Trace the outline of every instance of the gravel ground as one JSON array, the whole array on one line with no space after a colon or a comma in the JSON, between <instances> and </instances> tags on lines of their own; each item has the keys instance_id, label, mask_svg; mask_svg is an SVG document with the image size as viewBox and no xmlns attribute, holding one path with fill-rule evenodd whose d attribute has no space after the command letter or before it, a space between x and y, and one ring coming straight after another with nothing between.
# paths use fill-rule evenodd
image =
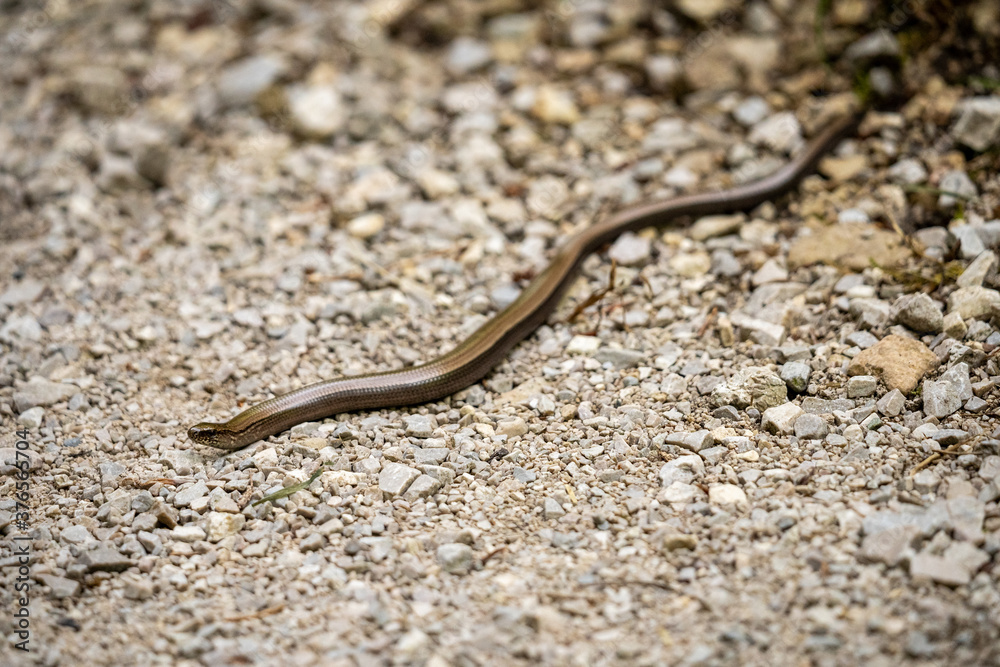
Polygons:
<instances>
[{"instance_id":1,"label":"gravel ground","mask_svg":"<svg viewBox=\"0 0 1000 667\"><path fill-rule=\"evenodd\" d=\"M774 169L851 100L851 78L816 64L810 3L676 2L669 10L633 2L293 2L223 0L202 3L62 2L5 8L0 106L0 387L0 574L2 664L429 665L1000 664L1000 442L998 438L1000 182L1000 96L881 66L872 71L870 86L890 89L908 76L917 93L900 109L875 113L792 195L750 214L697 219L692 226L627 235L590 260L559 311L483 382L439 403L337 416L224 455L188 442L185 427L320 379L408 365L444 352L512 299L562 237L619 205L749 181ZM864 34L865 1L836 1L828 48L856 61L899 53L894 31ZM992 0L971 3L984 32L999 25ZM571 322L575 306L608 285L614 259L613 290ZM21 608L30 612L28 653L18 650ZM264 495L313 479L288 497L255 505ZM995 64L974 73L1000 79Z\"/></svg>"}]
</instances>

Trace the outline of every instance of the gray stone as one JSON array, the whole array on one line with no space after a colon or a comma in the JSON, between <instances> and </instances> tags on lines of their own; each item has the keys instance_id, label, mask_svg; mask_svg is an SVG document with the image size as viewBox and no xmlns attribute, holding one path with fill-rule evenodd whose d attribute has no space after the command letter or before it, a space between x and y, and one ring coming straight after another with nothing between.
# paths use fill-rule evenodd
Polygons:
<instances>
[{"instance_id":1,"label":"gray stone","mask_svg":"<svg viewBox=\"0 0 1000 667\"><path fill-rule=\"evenodd\" d=\"M945 558L926 553L921 553L911 557L909 569L911 577L915 579L929 579L935 582L951 586L958 586L968 584L971 579L970 573L958 564Z\"/></svg>"},{"instance_id":2,"label":"gray stone","mask_svg":"<svg viewBox=\"0 0 1000 667\"><path fill-rule=\"evenodd\" d=\"M425 465L421 467L421 471L425 474L437 480L446 486L452 483L455 477L455 471L449 468L439 466Z\"/></svg>"},{"instance_id":3,"label":"gray stone","mask_svg":"<svg viewBox=\"0 0 1000 667\"><path fill-rule=\"evenodd\" d=\"M392 497L402 495L408 488L420 475L420 471L405 465L390 462L385 464L379 474L379 489L384 493Z\"/></svg>"},{"instance_id":4,"label":"gray stone","mask_svg":"<svg viewBox=\"0 0 1000 667\"><path fill-rule=\"evenodd\" d=\"M102 484L105 486L109 486L126 472L126 468L119 463L114 461L100 463L98 467L101 477Z\"/></svg>"},{"instance_id":5,"label":"gray stone","mask_svg":"<svg viewBox=\"0 0 1000 667\"><path fill-rule=\"evenodd\" d=\"M908 509L900 512L885 510L874 512L863 519L862 530L865 535L872 535L891 528L902 526L913 526L918 529L922 537L930 537L948 522L948 511L946 505L942 502L937 502L924 509Z\"/></svg>"},{"instance_id":6,"label":"gray stone","mask_svg":"<svg viewBox=\"0 0 1000 667\"><path fill-rule=\"evenodd\" d=\"M969 434L965 431L957 429L938 429L931 433L929 437L941 444L947 446L965 441L969 438Z\"/></svg>"},{"instance_id":7,"label":"gray stone","mask_svg":"<svg viewBox=\"0 0 1000 667\"><path fill-rule=\"evenodd\" d=\"M940 477L934 471L925 469L920 471L912 477L914 488L920 493L929 493L934 491L940 484Z\"/></svg>"},{"instance_id":8,"label":"gray stone","mask_svg":"<svg viewBox=\"0 0 1000 667\"><path fill-rule=\"evenodd\" d=\"M983 457L978 473L979 477L987 481L995 479L1000 479L1000 456L994 455Z\"/></svg>"},{"instance_id":9,"label":"gray stone","mask_svg":"<svg viewBox=\"0 0 1000 667\"><path fill-rule=\"evenodd\" d=\"M891 166L887 173L890 179L897 184L908 185L922 183L926 180L928 175L926 170L922 163L918 160L913 158L905 158L900 160Z\"/></svg>"},{"instance_id":10,"label":"gray stone","mask_svg":"<svg viewBox=\"0 0 1000 667\"><path fill-rule=\"evenodd\" d=\"M956 539L968 541L979 545L984 540L983 524L985 517L985 505L976 498L971 496L959 496L947 499L948 522Z\"/></svg>"},{"instance_id":11,"label":"gray stone","mask_svg":"<svg viewBox=\"0 0 1000 667\"><path fill-rule=\"evenodd\" d=\"M854 298L849 301L848 313L857 319L858 325L867 329L876 329L884 325L889 321L890 313L890 305L880 299L872 298Z\"/></svg>"},{"instance_id":12,"label":"gray stone","mask_svg":"<svg viewBox=\"0 0 1000 667\"><path fill-rule=\"evenodd\" d=\"M196 469L200 469L203 464L203 459L195 452L188 450L182 450L170 449L159 456L158 463L165 465L170 469L178 476L188 476Z\"/></svg>"},{"instance_id":13,"label":"gray stone","mask_svg":"<svg viewBox=\"0 0 1000 667\"><path fill-rule=\"evenodd\" d=\"M13 399L17 412L22 413L31 408L38 406L46 407L68 399L80 390L77 386L55 382L36 377L21 386L15 391Z\"/></svg>"},{"instance_id":14,"label":"gray stone","mask_svg":"<svg viewBox=\"0 0 1000 667\"><path fill-rule=\"evenodd\" d=\"M521 483L528 484L533 482L537 479L535 473L516 466L512 472L514 479Z\"/></svg>"},{"instance_id":15,"label":"gray stone","mask_svg":"<svg viewBox=\"0 0 1000 667\"><path fill-rule=\"evenodd\" d=\"M764 410L785 403L787 399L787 391L785 383L782 378L769 369L762 367L750 367L737 372L725 382L717 386L712 392L712 398L717 406L730 405L740 408L754 407L759 410Z\"/></svg>"},{"instance_id":16,"label":"gray stone","mask_svg":"<svg viewBox=\"0 0 1000 667\"><path fill-rule=\"evenodd\" d=\"M796 116L788 111L782 111L766 117L750 129L748 139L751 144L763 145L780 152L789 152L802 142L802 128Z\"/></svg>"},{"instance_id":17,"label":"gray stone","mask_svg":"<svg viewBox=\"0 0 1000 667\"><path fill-rule=\"evenodd\" d=\"M794 361L783 364L780 369L780 376L788 388L797 393L803 393L808 386L808 382L811 372L811 367L807 364L802 362Z\"/></svg>"},{"instance_id":18,"label":"gray stone","mask_svg":"<svg viewBox=\"0 0 1000 667\"><path fill-rule=\"evenodd\" d=\"M942 330L944 319L940 306L926 294L917 293L900 296L893 304L890 312L890 316L893 322L904 325L912 330L922 333L937 333Z\"/></svg>"},{"instance_id":19,"label":"gray stone","mask_svg":"<svg viewBox=\"0 0 1000 667\"><path fill-rule=\"evenodd\" d=\"M205 527L206 539L211 542L218 542L227 537L238 533L245 525L246 517L241 514L233 514L225 512L218 512L212 511L208 513Z\"/></svg>"},{"instance_id":20,"label":"gray stone","mask_svg":"<svg viewBox=\"0 0 1000 667\"><path fill-rule=\"evenodd\" d=\"M949 211L957 206L960 201L976 197L979 193L976 187L964 170L948 170L941 176L938 187L947 193L952 193L963 195L962 199L951 194L941 194L938 199L938 208Z\"/></svg>"},{"instance_id":21,"label":"gray stone","mask_svg":"<svg viewBox=\"0 0 1000 667\"><path fill-rule=\"evenodd\" d=\"M1000 140L1000 96L983 96L962 100L959 105L960 113L959 117L951 132L955 140L977 151L982 152L994 145Z\"/></svg>"},{"instance_id":22,"label":"gray stone","mask_svg":"<svg viewBox=\"0 0 1000 667\"><path fill-rule=\"evenodd\" d=\"M111 572L119 572L127 569L133 565L132 561L112 546L102 546L97 548L83 553L77 561L85 567L88 572L102 571Z\"/></svg>"},{"instance_id":23,"label":"gray stone","mask_svg":"<svg viewBox=\"0 0 1000 667\"><path fill-rule=\"evenodd\" d=\"M804 411L812 414L825 415L829 415L839 411L844 412L850 411L854 406L853 402L845 398L828 400L815 397L805 397L802 401L801 406Z\"/></svg>"},{"instance_id":24,"label":"gray stone","mask_svg":"<svg viewBox=\"0 0 1000 667\"><path fill-rule=\"evenodd\" d=\"M39 581L50 589L50 596L55 599L62 599L76 596L80 592L81 586L80 582L56 575L43 573L36 576Z\"/></svg>"},{"instance_id":25,"label":"gray stone","mask_svg":"<svg viewBox=\"0 0 1000 667\"><path fill-rule=\"evenodd\" d=\"M555 519L563 516L567 513L560 504L559 502L552 498L546 498L543 504L543 515L545 519Z\"/></svg>"},{"instance_id":26,"label":"gray stone","mask_svg":"<svg viewBox=\"0 0 1000 667\"><path fill-rule=\"evenodd\" d=\"M702 496L702 492L700 488L692 484L679 481L674 481L657 496L658 501L670 503L690 503Z\"/></svg>"},{"instance_id":27,"label":"gray stone","mask_svg":"<svg viewBox=\"0 0 1000 667\"><path fill-rule=\"evenodd\" d=\"M614 368L619 370L637 366L646 359L647 353L640 350L636 350L606 347L602 347L594 354L594 358L601 363L611 363Z\"/></svg>"},{"instance_id":28,"label":"gray stone","mask_svg":"<svg viewBox=\"0 0 1000 667\"><path fill-rule=\"evenodd\" d=\"M968 364L964 362L959 362L951 367L939 377L939 381L950 383L961 401L969 400L973 395L970 374L970 368Z\"/></svg>"},{"instance_id":29,"label":"gray stone","mask_svg":"<svg viewBox=\"0 0 1000 667\"><path fill-rule=\"evenodd\" d=\"M794 421L794 433L799 439L806 440L820 440L826 437L829 432L829 427L826 421L821 417L817 415L807 413L803 413Z\"/></svg>"},{"instance_id":30,"label":"gray stone","mask_svg":"<svg viewBox=\"0 0 1000 667\"><path fill-rule=\"evenodd\" d=\"M302 137L321 140L331 137L343 128L348 118L348 110L335 89L328 85L294 85L287 88L289 118L293 128ZM357 233L357 223L352 221L352 226L347 227L349 232L356 237L365 238L369 237ZM374 236L377 232L368 235Z\"/></svg>"},{"instance_id":31,"label":"gray stone","mask_svg":"<svg viewBox=\"0 0 1000 667\"><path fill-rule=\"evenodd\" d=\"M11 306L34 302L44 291L45 286L42 282L29 278L27 278L19 282L11 284L0 296L0 304L4 305Z\"/></svg>"},{"instance_id":32,"label":"gray stone","mask_svg":"<svg viewBox=\"0 0 1000 667\"><path fill-rule=\"evenodd\" d=\"M61 531L60 538L65 543L77 545L84 545L97 541L86 527L82 525L74 525L66 528Z\"/></svg>"},{"instance_id":33,"label":"gray stone","mask_svg":"<svg viewBox=\"0 0 1000 667\"><path fill-rule=\"evenodd\" d=\"M457 575L463 575L468 573L474 565L474 558L472 549L469 545L458 543L451 543L442 545L437 548L436 555L437 560L442 569L446 572Z\"/></svg>"},{"instance_id":34,"label":"gray stone","mask_svg":"<svg viewBox=\"0 0 1000 667\"><path fill-rule=\"evenodd\" d=\"M963 259L971 260L986 250L985 246L975 227L968 225L963 225L953 229L952 233L958 241L959 256Z\"/></svg>"},{"instance_id":35,"label":"gray stone","mask_svg":"<svg viewBox=\"0 0 1000 667\"><path fill-rule=\"evenodd\" d=\"M962 401L951 384L947 382L937 382L926 379L923 384L922 395L924 412L929 416L944 418L956 412L962 405Z\"/></svg>"},{"instance_id":36,"label":"gray stone","mask_svg":"<svg viewBox=\"0 0 1000 667\"><path fill-rule=\"evenodd\" d=\"M262 91L276 81L285 69L285 65L282 59L273 55L261 55L247 58L236 62L226 67L220 75L217 86L217 90L220 100L224 106L234 106L246 104L253 101Z\"/></svg>"},{"instance_id":37,"label":"gray stone","mask_svg":"<svg viewBox=\"0 0 1000 667\"><path fill-rule=\"evenodd\" d=\"M526 423L521 417L515 417L502 420L497 423L496 429L497 435L505 435L509 437L514 437L524 435L529 431Z\"/></svg>"},{"instance_id":38,"label":"gray stone","mask_svg":"<svg viewBox=\"0 0 1000 667\"><path fill-rule=\"evenodd\" d=\"M758 318L748 316L740 311L735 311L730 316L731 323L743 331L743 338L752 340L762 345L779 345L785 337L785 330L784 326ZM769 287L775 284L769 284L761 287Z\"/></svg>"},{"instance_id":39,"label":"gray stone","mask_svg":"<svg viewBox=\"0 0 1000 667\"><path fill-rule=\"evenodd\" d=\"M948 311L957 313L964 319L990 319L994 310L1000 308L1000 292L980 286L960 287L950 294L948 300Z\"/></svg>"},{"instance_id":40,"label":"gray stone","mask_svg":"<svg viewBox=\"0 0 1000 667\"><path fill-rule=\"evenodd\" d=\"M879 412L884 416L891 417L899 415L905 406L905 398L902 393L898 389L894 389L887 393L877 401L876 406Z\"/></svg>"},{"instance_id":41,"label":"gray stone","mask_svg":"<svg viewBox=\"0 0 1000 667\"><path fill-rule=\"evenodd\" d=\"M442 487L442 483L438 480L426 474L421 474L412 482L403 495L404 499L412 502L418 499L430 497L439 491Z\"/></svg>"},{"instance_id":42,"label":"gray stone","mask_svg":"<svg viewBox=\"0 0 1000 667\"><path fill-rule=\"evenodd\" d=\"M868 331L860 330L853 332L847 336L846 340L848 344L855 346L861 349L866 349L877 344L878 340L875 336Z\"/></svg>"},{"instance_id":43,"label":"gray stone","mask_svg":"<svg viewBox=\"0 0 1000 667\"><path fill-rule=\"evenodd\" d=\"M729 454L729 450L727 446L718 445L700 451L699 454L704 460L710 464L715 464L721 461Z\"/></svg>"},{"instance_id":44,"label":"gray stone","mask_svg":"<svg viewBox=\"0 0 1000 667\"><path fill-rule=\"evenodd\" d=\"M804 412L799 406L789 402L782 405L770 408L764 411L762 416L761 427L771 433L785 435L791 435L794 431L794 425L796 421Z\"/></svg>"},{"instance_id":45,"label":"gray stone","mask_svg":"<svg viewBox=\"0 0 1000 667\"><path fill-rule=\"evenodd\" d=\"M694 452L698 452L712 446L715 441L710 431L704 429L696 432L679 432L668 434L664 440L665 444L678 446Z\"/></svg>"},{"instance_id":46,"label":"gray stone","mask_svg":"<svg viewBox=\"0 0 1000 667\"><path fill-rule=\"evenodd\" d=\"M326 541L325 537L321 534L317 532L309 534L299 542L299 550L303 552L316 551L320 549L325 545Z\"/></svg>"},{"instance_id":47,"label":"gray stone","mask_svg":"<svg viewBox=\"0 0 1000 667\"><path fill-rule=\"evenodd\" d=\"M209 490L204 480L199 480L194 484L182 489L175 494L174 503L175 507L188 507L194 501L208 494Z\"/></svg>"},{"instance_id":48,"label":"gray stone","mask_svg":"<svg viewBox=\"0 0 1000 667\"><path fill-rule=\"evenodd\" d=\"M421 438L428 438L432 436L434 431L438 427L436 419L433 415L427 415L416 414L404 416L404 421L406 425L406 435Z\"/></svg>"},{"instance_id":49,"label":"gray stone","mask_svg":"<svg viewBox=\"0 0 1000 667\"><path fill-rule=\"evenodd\" d=\"M854 398L867 397L873 395L877 388L877 380L874 376L866 375L857 375L849 378L847 386L847 393L849 398Z\"/></svg>"},{"instance_id":50,"label":"gray stone","mask_svg":"<svg viewBox=\"0 0 1000 667\"><path fill-rule=\"evenodd\" d=\"M844 55L849 61L868 60L883 57L893 57L898 56L900 49L897 37L892 33L884 29L880 29L869 33L853 41L844 51Z\"/></svg>"},{"instance_id":51,"label":"gray stone","mask_svg":"<svg viewBox=\"0 0 1000 667\"><path fill-rule=\"evenodd\" d=\"M685 455L667 462L662 466L658 474L662 487L667 487L676 482L688 483L700 477L705 474L705 466L700 456L694 455Z\"/></svg>"},{"instance_id":52,"label":"gray stone","mask_svg":"<svg viewBox=\"0 0 1000 667\"><path fill-rule=\"evenodd\" d=\"M907 557L915 539L919 536L920 532L916 526L910 525L901 525L892 527L864 537L858 556L859 560L870 563L880 562L890 566L895 566Z\"/></svg>"},{"instance_id":53,"label":"gray stone","mask_svg":"<svg viewBox=\"0 0 1000 667\"><path fill-rule=\"evenodd\" d=\"M748 502L747 495L739 486L732 484L715 484L710 486L709 491L709 502L715 505L725 506L748 507Z\"/></svg>"},{"instance_id":54,"label":"gray stone","mask_svg":"<svg viewBox=\"0 0 1000 667\"><path fill-rule=\"evenodd\" d=\"M139 530L136 536L138 541L146 550L149 554L158 555L162 550L162 542L159 536L147 530ZM156 525L152 523L148 526L150 530ZM133 530L137 527L133 522ZM139 515L147 517L150 515Z\"/></svg>"},{"instance_id":55,"label":"gray stone","mask_svg":"<svg viewBox=\"0 0 1000 667\"><path fill-rule=\"evenodd\" d=\"M622 266L632 266L644 264L649 260L651 253L651 243L649 239L643 236L639 236L633 233L627 232L616 239L608 251L608 256Z\"/></svg>"},{"instance_id":56,"label":"gray stone","mask_svg":"<svg viewBox=\"0 0 1000 667\"><path fill-rule=\"evenodd\" d=\"M458 37L453 41L448 50L445 62L447 68L453 75L464 75L483 68L492 61L492 53L489 44L469 37Z\"/></svg>"},{"instance_id":57,"label":"gray stone","mask_svg":"<svg viewBox=\"0 0 1000 667\"><path fill-rule=\"evenodd\" d=\"M967 266L963 272L956 280L957 287L979 287L997 264L997 255L993 252L988 250L981 253Z\"/></svg>"},{"instance_id":58,"label":"gray stone","mask_svg":"<svg viewBox=\"0 0 1000 667\"><path fill-rule=\"evenodd\" d=\"M953 339L958 340L964 339L968 329L961 315L956 312L951 312L946 315L944 319L944 325L943 330L946 335Z\"/></svg>"},{"instance_id":59,"label":"gray stone","mask_svg":"<svg viewBox=\"0 0 1000 667\"><path fill-rule=\"evenodd\" d=\"M691 227L688 233L694 240L701 241L738 232L747 219L743 213L722 215L708 216L697 219ZM743 268L740 264L740 273Z\"/></svg>"},{"instance_id":60,"label":"gray stone","mask_svg":"<svg viewBox=\"0 0 1000 667\"><path fill-rule=\"evenodd\" d=\"M739 104L732 112L733 118L739 123L745 127L750 127L763 120L770 112L769 106L763 97L754 95L749 97Z\"/></svg>"},{"instance_id":61,"label":"gray stone","mask_svg":"<svg viewBox=\"0 0 1000 667\"><path fill-rule=\"evenodd\" d=\"M414 461L417 466L428 465L439 465L446 461L450 454L451 450L443 447L426 447L424 448L416 448L414 451Z\"/></svg>"},{"instance_id":62,"label":"gray stone","mask_svg":"<svg viewBox=\"0 0 1000 667\"><path fill-rule=\"evenodd\" d=\"M733 406L725 405L715 409L712 413L713 417L724 420L734 421L739 419L739 412Z\"/></svg>"},{"instance_id":63,"label":"gray stone","mask_svg":"<svg viewBox=\"0 0 1000 667\"><path fill-rule=\"evenodd\" d=\"M644 63L647 78L652 89L661 92L667 92L675 90L684 80L684 69L679 58L670 54L655 54L647 57Z\"/></svg>"},{"instance_id":64,"label":"gray stone","mask_svg":"<svg viewBox=\"0 0 1000 667\"><path fill-rule=\"evenodd\" d=\"M954 542L947 547L942 555L944 559L952 563L957 567L965 570L973 575L983 566L987 564L991 559L989 554L967 542Z\"/></svg>"},{"instance_id":65,"label":"gray stone","mask_svg":"<svg viewBox=\"0 0 1000 667\"><path fill-rule=\"evenodd\" d=\"M45 414L44 407L36 406L21 413L18 417L18 423L22 426L28 429L35 429L40 427L43 422L44 412Z\"/></svg>"},{"instance_id":66,"label":"gray stone","mask_svg":"<svg viewBox=\"0 0 1000 667\"><path fill-rule=\"evenodd\" d=\"M144 600L153 596L154 592L154 586L152 581L148 577L127 576L123 578L123 594L126 599L135 600Z\"/></svg>"},{"instance_id":67,"label":"gray stone","mask_svg":"<svg viewBox=\"0 0 1000 667\"><path fill-rule=\"evenodd\" d=\"M17 339L24 341L32 341L37 342L41 340L42 334L42 329L37 320L29 315L15 317L8 317L0 328L0 341L7 342L11 342Z\"/></svg>"},{"instance_id":68,"label":"gray stone","mask_svg":"<svg viewBox=\"0 0 1000 667\"><path fill-rule=\"evenodd\" d=\"M171 532L171 538L177 541L187 543L192 543L204 540L207 534L203 528L194 524L184 524L186 525L175 526Z\"/></svg>"}]
</instances>

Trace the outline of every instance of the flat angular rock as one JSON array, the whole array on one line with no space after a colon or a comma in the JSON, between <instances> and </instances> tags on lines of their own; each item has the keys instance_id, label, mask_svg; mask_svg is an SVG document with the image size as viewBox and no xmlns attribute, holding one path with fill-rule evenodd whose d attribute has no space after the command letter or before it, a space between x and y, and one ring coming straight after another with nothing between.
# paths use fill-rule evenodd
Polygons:
<instances>
[{"instance_id":1,"label":"flat angular rock","mask_svg":"<svg viewBox=\"0 0 1000 667\"><path fill-rule=\"evenodd\" d=\"M732 405L738 408L753 407L761 411L785 403L787 399L787 388L782 378L769 369L761 367L750 367L737 372L725 382L717 386L712 392L712 399L716 406Z\"/></svg>"},{"instance_id":2,"label":"flat angular rock","mask_svg":"<svg viewBox=\"0 0 1000 667\"><path fill-rule=\"evenodd\" d=\"M126 556L113 547L107 546L101 546L96 549L85 552L79 557L79 563L86 566L88 572L102 571L111 572L119 572L127 569L133 565L132 561Z\"/></svg>"},{"instance_id":3,"label":"flat angular rock","mask_svg":"<svg viewBox=\"0 0 1000 667\"><path fill-rule=\"evenodd\" d=\"M866 535L862 543L858 556L859 560L870 563L880 562L890 566L895 566L901 561L910 549L915 539L920 533L919 529L911 524L892 527L874 534Z\"/></svg>"},{"instance_id":4,"label":"flat angular rock","mask_svg":"<svg viewBox=\"0 0 1000 667\"><path fill-rule=\"evenodd\" d=\"M203 480L199 480L198 482L177 492L174 497L174 505L177 507L186 507L196 500L208 494L208 488L206 484Z\"/></svg>"},{"instance_id":5,"label":"flat angular rock","mask_svg":"<svg viewBox=\"0 0 1000 667\"><path fill-rule=\"evenodd\" d=\"M981 319L988 320L995 309L1000 308L1000 292L980 286L972 286L970 287L960 287L950 294L948 298L948 311L957 313L964 319Z\"/></svg>"},{"instance_id":6,"label":"flat angular rock","mask_svg":"<svg viewBox=\"0 0 1000 667\"><path fill-rule=\"evenodd\" d=\"M699 452L704 449L711 447L714 443L714 438L709 431L704 429L693 433L686 432L673 433L668 435L663 442L684 448L694 452Z\"/></svg>"},{"instance_id":7,"label":"flat angular rock","mask_svg":"<svg viewBox=\"0 0 1000 667\"><path fill-rule=\"evenodd\" d=\"M903 325L914 331L922 333L939 333L943 327L944 317L940 306L929 296L923 293L903 295L894 302L890 311L890 317L893 322Z\"/></svg>"},{"instance_id":8,"label":"flat angular rock","mask_svg":"<svg viewBox=\"0 0 1000 667\"><path fill-rule=\"evenodd\" d=\"M234 535L240 531L245 524L246 518L244 515L213 511L208 514L205 527L206 539L211 542L218 542L229 536Z\"/></svg>"},{"instance_id":9,"label":"flat angular rock","mask_svg":"<svg viewBox=\"0 0 1000 667\"><path fill-rule=\"evenodd\" d=\"M826 437L829 432L829 427L826 421L821 417L817 415L808 413L803 413L794 421L794 433L799 439L806 440L820 440Z\"/></svg>"},{"instance_id":10,"label":"flat angular rock","mask_svg":"<svg viewBox=\"0 0 1000 667\"><path fill-rule=\"evenodd\" d=\"M890 389L898 389L905 394L913 391L922 377L938 366L939 361L936 355L920 341L893 334L882 339L879 343L857 354L848 365L847 374L851 376L862 375L875 375Z\"/></svg>"},{"instance_id":11,"label":"flat angular rock","mask_svg":"<svg viewBox=\"0 0 1000 667\"><path fill-rule=\"evenodd\" d=\"M566 512L560 504L559 502L552 498L546 498L543 504L543 515L545 519L552 519L564 516Z\"/></svg>"},{"instance_id":12,"label":"flat angular rock","mask_svg":"<svg viewBox=\"0 0 1000 667\"><path fill-rule=\"evenodd\" d=\"M876 404L878 410L882 415L891 417L899 415L905 406L905 397L898 389L894 389L887 393L878 400Z\"/></svg>"},{"instance_id":13,"label":"flat angular rock","mask_svg":"<svg viewBox=\"0 0 1000 667\"><path fill-rule=\"evenodd\" d=\"M438 480L426 474L421 474L412 482L403 495L404 499L413 501L417 499L430 497L443 487L442 483Z\"/></svg>"},{"instance_id":14,"label":"flat angular rock","mask_svg":"<svg viewBox=\"0 0 1000 667\"><path fill-rule=\"evenodd\" d=\"M15 391L13 399L17 412L22 413L31 408L38 406L46 407L67 400L78 392L79 388L74 385L53 382L40 378L33 378L28 382L22 385Z\"/></svg>"},{"instance_id":15,"label":"flat angular rock","mask_svg":"<svg viewBox=\"0 0 1000 667\"><path fill-rule=\"evenodd\" d=\"M794 432L794 425L796 421L804 412L799 406L789 402L782 405L765 410L762 416L762 428L774 434L789 435Z\"/></svg>"},{"instance_id":16,"label":"flat angular rock","mask_svg":"<svg viewBox=\"0 0 1000 667\"><path fill-rule=\"evenodd\" d=\"M694 455L685 455L667 462L662 466L658 474L662 487L668 487L676 481L688 483L703 475L705 472L704 464L700 456Z\"/></svg>"},{"instance_id":17,"label":"flat angular rock","mask_svg":"<svg viewBox=\"0 0 1000 667\"><path fill-rule=\"evenodd\" d=\"M748 506L748 500L746 494L740 487L733 484L716 484L709 487L709 502L716 505L725 506L729 506L744 507Z\"/></svg>"},{"instance_id":18,"label":"flat angular rock","mask_svg":"<svg viewBox=\"0 0 1000 667\"><path fill-rule=\"evenodd\" d=\"M474 558L472 549L469 545L458 543L450 543L439 546L436 552L437 561L443 570L452 574L461 575L467 574L472 568L474 564Z\"/></svg>"},{"instance_id":19,"label":"flat angular rock","mask_svg":"<svg viewBox=\"0 0 1000 667\"><path fill-rule=\"evenodd\" d=\"M802 234L797 237L790 248L787 261L790 269L817 263L824 263L860 272L869 267L872 258L881 266L894 267L901 265L910 254L894 233L880 229L868 224L849 223L833 225L814 230L812 234Z\"/></svg>"},{"instance_id":20,"label":"flat angular rock","mask_svg":"<svg viewBox=\"0 0 1000 667\"><path fill-rule=\"evenodd\" d=\"M397 463L386 463L379 474L379 489L390 496L397 496L402 495L415 480L422 474L417 470L408 466Z\"/></svg>"},{"instance_id":21,"label":"flat angular rock","mask_svg":"<svg viewBox=\"0 0 1000 667\"><path fill-rule=\"evenodd\" d=\"M81 586L79 582L59 576L50 574L38 574L39 581L50 588L50 596L56 599L61 599L75 596L79 593Z\"/></svg>"},{"instance_id":22,"label":"flat angular rock","mask_svg":"<svg viewBox=\"0 0 1000 667\"><path fill-rule=\"evenodd\" d=\"M958 119L951 131L954 138L959 142L976 151L983 152L1000 141L1000 96L981 96L960 101L959 107L961 111Z\"/></svg>"},{"instance_id":23,"label":"flat angular rock","mask_svg":"<svg viewBox=\"0 0 1000 667\"><path fill-rule=\"evenodd\" d=\"M967 584L971 581L971 575L967 569L948 559L930 554L922 553L912 557L910 561L910 575L915 579L927 579L950 586L959 586Z\"/></svg>"}]
</instances>

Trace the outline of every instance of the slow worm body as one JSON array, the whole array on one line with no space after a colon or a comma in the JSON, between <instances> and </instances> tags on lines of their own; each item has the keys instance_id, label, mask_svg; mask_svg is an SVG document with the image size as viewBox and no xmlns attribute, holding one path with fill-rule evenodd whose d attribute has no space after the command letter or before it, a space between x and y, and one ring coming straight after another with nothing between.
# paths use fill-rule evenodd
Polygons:
<instances>
[{"instance_id":1,"label":"slow worm body","mask_svg":"<svg viewBox=\"0 0 1000 667\"><path fill-rule=\"evenodd\" d=\"M343 412L417 404L440 399L480 380L517 344L545 321L571 283L582 261L590 254L627 231L663 225L678 217L711 215L750 209L790 191L836 143L856 128L862 114L855 113L833 121L792 160L772 174L760 180L723 191L682 196L668 200L639 205L625 209L576 234L556 254L549 265L522 292L518 298L451 351L422 365L398 370L345 377L319 382L256 404L224 423L198 423L187 432L194 442L227 450L237 449L306 421L323 419Z\"/></svg>"}]
</instances>

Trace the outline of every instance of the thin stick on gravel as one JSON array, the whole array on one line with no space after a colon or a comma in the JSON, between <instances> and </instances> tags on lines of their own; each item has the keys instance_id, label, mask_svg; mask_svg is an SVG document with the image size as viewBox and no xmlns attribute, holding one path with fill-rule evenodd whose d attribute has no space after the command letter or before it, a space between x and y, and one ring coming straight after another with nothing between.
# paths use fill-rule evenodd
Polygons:
<instances>
[{"instance_id":1,"label":"thin stick on gravel","mask_svg":"<svg viewBox=\"0 0 1000 667\"><path fill-rule=\"evenodd\" d=\"M225 617L224 620L228 622L236 622L257 619L272 615L284 610L285 605L282 603L254 612L233 616Z\"/></svg>"},{"instance_id":2,"label":"thin stick on gravel","mask_svg":"<svg viewBox=\"0 0 1000 667\"><path fill-rule=\"evenodd\" d=\"M973 445L977 444L981 440L982 436L976 436L973 440L966 442L955 443L944 450L932 454L923 460L912 469L910 475L912 477L918 472L925 467L944 456L956 454L959 447L965 444Z\"/></svg>"}]
</instances>

